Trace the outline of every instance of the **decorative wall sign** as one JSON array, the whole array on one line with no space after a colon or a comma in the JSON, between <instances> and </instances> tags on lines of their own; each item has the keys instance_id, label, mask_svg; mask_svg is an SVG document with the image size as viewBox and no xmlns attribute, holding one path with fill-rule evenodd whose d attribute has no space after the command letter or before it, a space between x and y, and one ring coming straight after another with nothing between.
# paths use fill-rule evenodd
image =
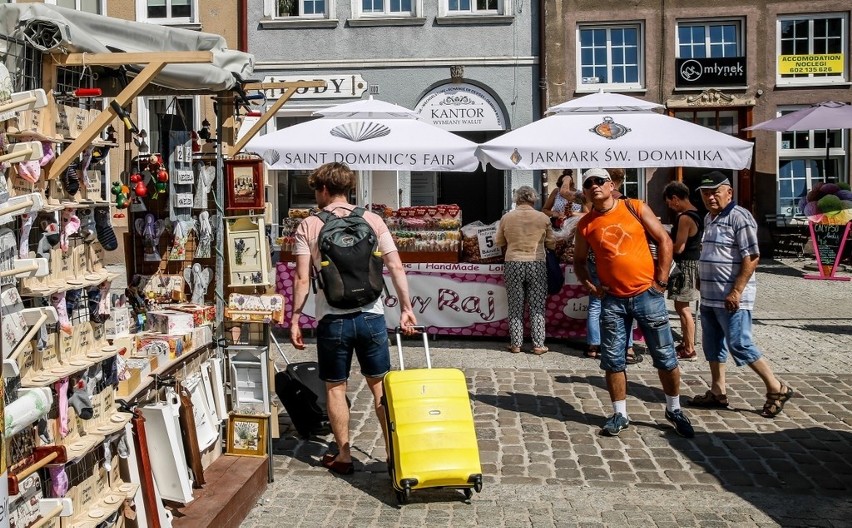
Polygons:
<instances>
[{"instance_id":1,"label":"decorative wall sign","mask_svg":"<svg viewBox=\"0 0 852 528\"><path fill-rule=\"evenodd\" d=\"M449 83L437 87L429 91L416 105L415 110L424 120L446 130L456 131L463 130L506 130L506 121L502 108L494 97L482 88L468 83Z\"/></svg>"},{"instance_id":2,"label":"decorative wall sign","mask_svg":"<svg viewBox=\"0 0 852 528\"><path fill-rule=\"evenodd\" d=\"M692 58L675 60L676 82L677 87L747 86L746 57L718 57L716 58Z\"/></svg>"},{"instance_id":3,"label":"decorative wall sign","mask_svg":"<svg viewBox=\"0 0 852 528\"><path fill-rule=\"evenodd\" d=\"M257 159L225 160L227 197L226 210L242 210L263 209L265 204L263 178L263 159Z\"/></svg>"}]
</instances>

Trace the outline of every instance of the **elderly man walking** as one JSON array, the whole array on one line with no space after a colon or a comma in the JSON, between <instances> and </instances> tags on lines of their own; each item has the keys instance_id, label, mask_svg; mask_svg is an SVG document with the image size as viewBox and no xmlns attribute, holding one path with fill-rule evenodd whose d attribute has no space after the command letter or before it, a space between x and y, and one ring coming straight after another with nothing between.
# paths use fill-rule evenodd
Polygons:
<instances>
[{"instance_id":1,"label":"elderly man walking","mask_svg":"<svg viewBox=\"0 0 852 528\"><path fill-rule=\"evenodd\" d=\"M689 402L691 406L709 408L728 408L725 373L727 356L731 354L737 366L748 365L764 382L766 389L766 400L760 415L769 418L777 416L794 393L793 389L783 383L774 375L768 362L752 341L752 315L756 294L756 281L754 275L759 259L756 221L749 211L737 205L733 200L733 189L727 176L718 170L704 175L698 188L708 212L704 221L704 234L699 264L700 290L701 299L702 347L711 370L711 388L705 394L693 397Z\"/></svg>"},{"instance_id":2,"label":"elderly man walking","mask_svg":"<svg viewBox=\"0 0 852 528\"><path fill-rule=\"evenodd\" d=\"M574 267L577 277L592 295L602 298L600 367L604 370L608 389L613 407L613 414L602 428L603 435L616 436L630 425L626 402L626 360L627 334L636 320L645 337L647 345L662 384L666 399L665 418L672 423L679 435L689 438L694 437L694 428L681 410L679 398L680 372L668 319L665 296L672 255L672 243L664 229L651 210L639 200L618 200L613 196L614 186L609 173L602 169L590 169L584 173L582 188L593 208L578 223L575 239ZM589 249L594 250L600 286L591 281L586 266ZM646 232L658 243L658 262L654 263L646 237Z\"/></svg>"}]
</instances>

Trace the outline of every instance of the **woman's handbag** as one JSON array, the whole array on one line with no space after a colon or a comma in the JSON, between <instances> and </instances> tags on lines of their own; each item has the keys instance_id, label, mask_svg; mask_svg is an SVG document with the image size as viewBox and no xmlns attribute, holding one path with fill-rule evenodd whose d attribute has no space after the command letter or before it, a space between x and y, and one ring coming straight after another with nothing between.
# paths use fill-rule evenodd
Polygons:
<instances>
[{"instance_id":1,"label":"woman's handbag","mask_svg":"<svg viewBox=\"0 0 852 528\"><path fill-rule=\"evenodd\" d=\"M547 289L548 287L548 294L554 295L560 292L564 284L565 277L559 262L559 259L554 250L546 249Z\"/></svg>"}]
</instances>

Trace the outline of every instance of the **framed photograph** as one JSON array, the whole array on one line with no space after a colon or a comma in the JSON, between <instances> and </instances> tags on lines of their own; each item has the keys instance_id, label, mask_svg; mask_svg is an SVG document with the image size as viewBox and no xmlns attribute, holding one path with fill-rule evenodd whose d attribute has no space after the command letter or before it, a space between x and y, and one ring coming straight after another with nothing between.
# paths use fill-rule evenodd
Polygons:
<instances>
[{"instance_id":1,"label":"framed photograph","mask_svg":"<svg viewBox=\"0 0 852 528\"><path fill-rule=\"evenodd\" d=\"M263 159L238 159L225 161L227 197L226 210L263 210L265 205L263 174Z\"/></svg>"},{"instance_id":2,"label":"framed photograph","mask_svg":"<svg viewBox=\"0 0 852 528\"><path fill-rule=\"evenodd\" d=\"M268 433L267 429L268 415L253 415L230 413L228 423L227 447L226 452L233 455L254 456L265 456L267 452Z\"/></svg>"},{"instance_id":3,"label":"framed photograph","mask_svg":"<svg viewBox=\"0 0 852 528\"><path fill-rule=\"evenodd\" d=\"M226 252L228 259L229 287L251 287L266 286L270 284L269 273L270 258L269 253L269 247L265 234L265 224L262 217L234 217L226 219Z\"/></svg>"}]
</instances>

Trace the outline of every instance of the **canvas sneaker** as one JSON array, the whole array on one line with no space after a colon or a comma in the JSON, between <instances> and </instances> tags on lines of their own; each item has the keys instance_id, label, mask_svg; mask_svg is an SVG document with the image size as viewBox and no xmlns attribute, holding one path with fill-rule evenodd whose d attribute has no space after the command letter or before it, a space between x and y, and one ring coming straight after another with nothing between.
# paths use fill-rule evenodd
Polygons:
<instances>
[{"instance_id":1,"label":"canvas sneaker","mask_svg":"<svg viewBox=\"0 0 852 528\"><path fill-rule=\"evenodd\" d=\"M607 420L602 429L602 433L607 436L618 436L620 432L629 427L629 420L620 413L615 413Z\"/></svg>"},{"instance_id":2,"label":"canvas sneaker","mask_svg":"<svg viewBox=\"0 0 852 528\"><path fill-rule=\"evenodd\" d=\"M672 423L678 435L687 438L693 438L695 434L694 429L690 421L683 413L680 409L673 411L665 410L665 418L671 423Z\"/></svg>"}]
</instances>

